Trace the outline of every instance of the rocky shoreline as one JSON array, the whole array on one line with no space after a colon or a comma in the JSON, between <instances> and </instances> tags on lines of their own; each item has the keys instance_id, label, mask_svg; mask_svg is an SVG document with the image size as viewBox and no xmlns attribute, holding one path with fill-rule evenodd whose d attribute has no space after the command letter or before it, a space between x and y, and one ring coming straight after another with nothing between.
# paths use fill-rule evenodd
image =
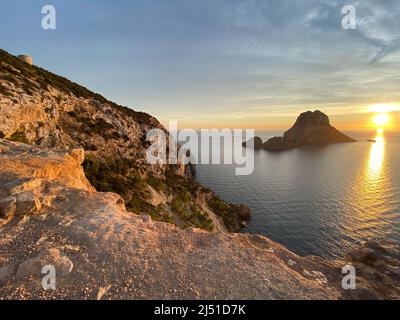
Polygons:
<instances>
[{"instance_id":1,"label":"rocky shoreline","mask_svg":"<svg viewBox=\"0 0 400 320\"><path fill-rule=\"evenodd\" d=\"M220 232L211 233L195 228L183 230L171 224L153 221L150 216L139 212L133 213L126 211L123 199L118 194L96 192L85 177L81 164L83 160L83 150L64 151L25 145L0 139L0 211L0 299L400 299L400 249L398 244L390 242L379 243L369 242L354 249L346 260L328 261L318 257L301 257L263 236ZM357 273L357 286L355 290L343 290L342 285L342 267L347 264L353 265ZM41 268L46 265L52 265L57 269L56 290L43 290Z\"/></svg>"}]
</instances>

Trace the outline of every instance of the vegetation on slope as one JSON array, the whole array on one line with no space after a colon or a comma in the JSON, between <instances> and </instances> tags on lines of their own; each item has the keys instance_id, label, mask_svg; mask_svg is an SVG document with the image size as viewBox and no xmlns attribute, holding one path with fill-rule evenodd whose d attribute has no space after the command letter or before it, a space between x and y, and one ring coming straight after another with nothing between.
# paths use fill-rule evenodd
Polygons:
<instances>
[{"instance_id":1,"label":"vegetation on slope","mask_svg":"<svg viewBox=\"0 0 400 320\"><path fill-rule=\"evenodd\" d=\"M120 106L89 90L84 87L36 66L32 66L0 49L0 95L13 101L15 105L21 107L21 97L25 96L23 104L29 104L30 96L35 97L30 108L36 108L39 99L40 108L35 112L44 113L43 118L38 121L31 119L23 125L17 124L15 132L0 132L0 138L6 137L10 140L31 144L37 144L53 148L69 146L68 148L81 147L85 149L86 158L83 165L87 178L98 191L119 193L124 199L128 210L135 213L147 213L155 220L174 223L183 228L196 227L211 231L216 227L209 214L210 210L222 219L228 230L238 230L236 207L223 201L210 190L206 190L190 178L178 175L176 166L169 166L156 175L143 164L143 157L149 143L146 139L146 131L154 127L162 128L158 121L150 115ZM154 201L153 189L157 192L163 201ZM43 145L43 135L48 141ZM62 106L68 106L67 110ZM39 138L38 132L42 132Z\"/></svg>"},{"instance_id":2,"label":"vegetation on slope","mask_svg":"<svg viewBox=\"0 0 400 320\"><path fill-rule=\"evenodd\" d=\"M84 87L61 76L57 75L37 66L28 64L11 55L4 50L0 49L0 79L7 82L12 83L17 87L21 87L27 95L31 95L38 90L48 91L50 87L52 87L60 91L78 98L94 99L100 102L110 104L127 115L135 118L141 122L148 121L151 116L143 112L137 112L127 107L121 106L113 102L108 100L101 95L93 92ZM0 94L7 96L12 96L12 92L2 85L0 83Z\"/></svg>"}]
</instances>

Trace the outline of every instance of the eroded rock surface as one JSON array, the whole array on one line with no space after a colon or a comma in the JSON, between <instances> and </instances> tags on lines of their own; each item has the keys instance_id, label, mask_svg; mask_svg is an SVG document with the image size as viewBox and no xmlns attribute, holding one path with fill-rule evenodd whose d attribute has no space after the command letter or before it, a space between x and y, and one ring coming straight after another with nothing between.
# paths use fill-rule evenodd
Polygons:
<instances>
[{"instance_id":1,"label":"eroded rock surface","mask_svg":"<svg viewBox=\"0 0 400 320\"><path fill-rule=\"evenodd\" d=\"M63 298L78 299L298 299L399 298L399 246L395 243L376 244L372 242L356 249L349 256L348 261L329 261L316 257L299 257L282 246L262 236L219 232L211 233L198 229L182 230L171 224L153 221L149 216L127 212L122 198L117 194L95 192L84 176L78 151L69 152L42 149L0 140L0 201L14 196L18 208L18 194L31 191L41 204L33 210L28 206L23 211L1 220L0 235L0 299ZM357 290L342 290L342 267L348 263L353 263L357 272ZM53 265L56 270L56 290L43 290L41 269L45 265Z\"/></svg>"}]
</instances>

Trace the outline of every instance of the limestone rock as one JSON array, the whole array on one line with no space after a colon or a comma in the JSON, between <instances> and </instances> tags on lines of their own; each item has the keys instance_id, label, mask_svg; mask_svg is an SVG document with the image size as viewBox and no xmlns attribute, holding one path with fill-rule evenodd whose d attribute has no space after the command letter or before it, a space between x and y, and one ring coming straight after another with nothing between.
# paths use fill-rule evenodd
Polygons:
<instances>
[{"instance_id":1,"label":"limestone rock","mask_svg":"<svg viewBox=\"0 0 400 320\"><path fill-rule=\"evenodd\" d=\"M72 261L65 256L63 256L59 250L52 248L54 249L49 249L42 252L38 256L23 262L19 265L15 276L19 279L29 275L36 275L41 274L43 267L50 265L55 267L56 275L60 275L64 276L68 274L72 271L73 267Z\"/></svg>"},{"instance_id":2,"label":"limestone rock","mask_svg":"<svg viewBox=\"0 0 400 320\"><path fill-rule=\"evenodd\" d=\"M147 223L151 223L152 221L150 216L148 215L142 215L143 222Z\"/></svg>"},{"instance_id":3,"label":"limestone rock","mask_svg":"<svg viewBox=\"0 0 400 320\"><path fill-rule=\"evenodd\" d=\"M70 245L65 245L64 250L65 253L70 254L76 254L82 251L82 248L78 246Z\"/></svg>"},{"instance_id":4,"label":"limestone rock","mask_svg":"<svg viewBox=\"0 0 400 320\"><path fill-rule=\"evenodd\" d=\"M23 215L39 211L41 207L41 205L40 201L36 195L32 192L25 192L17 195L17 205L16 214L21 215Z\"/></svg>"},{"instance_id":5,"label":"limestone rock","mask_svg":"<svg viewBox=\"0 0 400 320\"><path fill-rule=\"evenodd\" d=\"M0 268L0 283L9 280L16 272L17 268L15 264L10 264Z\"/></svg>"},{"instance_id":6,"label":"limestone rock","mask_svg":"<svg viewBox=\"0 0 400 320\"><path fill-rule=\"evenodd\" d=\"M355 263L359 263L370 266L381 267L386 267L391 264L393 264L396 266L400 266L400 246L396 243L389 242L385 242L379 243L375 241L367 241L360 246L355 248L348 253L346 257L348 261Z\"/></svg>"},{"instance_id":7,"label":"limestone rock","mask_svg":"<svg viewBox=\"0 0 400 320\"><path fill-rule=\"evenodd\" d=\"M107 292L111 287L111 285L110 285L106 287L100 287L96 296L96 300L101 300L102 298Z\"/></svg>"},{"instance_id":8,"label":"limestone rock","mask_svg":"<svg viewBox=\"0 0 400 320\"><path fill-rule=\"evenodd\" d=\"M15 213L16 211L16 198L12 196L1 199L0 200L0 218L5 219L11 218Z\"/></svg>"},{"instance_id":9,"label":"limestone rock","mask_svg":"<svg viewBox=\"0 0 400 320\"><path fill-rule=\"evenodd\" d=\"M297 263L291 259L288 260L288 265L291 266L291 267L296 265Z\"/></svg>"},{"instance_id":10,"label":"limestone rock","mask_svg":"<svg viewBox=\"0 0 400 320\"><path fill-rule=\"evenodd\" d=\"M235 206L235 210L237 211L237 215L241 221L247 221L251 219L251 210L247 207L243 205L240 204Z\"/></svg>"}]
</instances>

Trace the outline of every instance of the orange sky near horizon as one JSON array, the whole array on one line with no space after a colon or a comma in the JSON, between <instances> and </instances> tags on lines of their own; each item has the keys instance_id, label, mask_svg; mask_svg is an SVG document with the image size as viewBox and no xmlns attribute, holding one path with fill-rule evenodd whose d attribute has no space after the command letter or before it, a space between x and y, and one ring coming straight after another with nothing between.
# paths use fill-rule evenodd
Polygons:
<instances>
[{"instance_id":1,"label":"orange sky near horizon","mask_svg":"<svg viewBox=\"0 0 400 320\"><path fill-rule=\"evenodd\" d=\"M201 118L196 120L190 119L177 119L179 129L188 128L198 129L205 128L212 128L221 129L225 128L234 129L247 129L280 131L284 131L290 128L294 123L298 115L272 116L267 114L263 116L259 115L254 117L250 115L245 117L232 117L221 115L210 116L205 119ZM382 129L386 131L400 131L400 111L378 112L371 111L362 113L336 114L329 114L329 112L322 109L320 110L329 116L331 124L339 130L358 131L369 131L378 129L379 125L374 122L374 116L384 113L388 115L390 120L389 123L385 124ZM168 128L168 120L164 120L160 121Z\"/></svg>"}]
</instances>

